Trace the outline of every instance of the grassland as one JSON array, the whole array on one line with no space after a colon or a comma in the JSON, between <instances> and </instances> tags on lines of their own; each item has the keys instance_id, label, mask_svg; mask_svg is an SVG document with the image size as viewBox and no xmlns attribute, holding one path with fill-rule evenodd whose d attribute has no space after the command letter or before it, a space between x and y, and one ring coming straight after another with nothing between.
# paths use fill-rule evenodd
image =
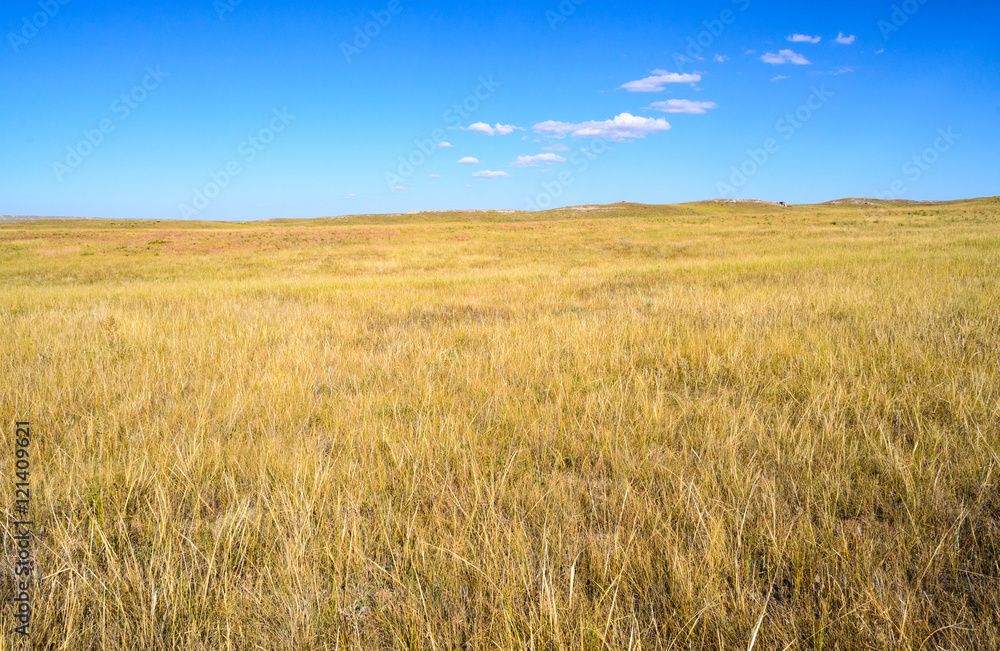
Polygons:
<instances>
[{"instance_id":1,"label":"grassland","mask_svg":"<svg viewBox=\"0 0 1000 651\"><path fill-rule=\"evenodd\" d=\"M600 210L522 214L438 214L245 224L66 221L0 225L0 468L13 469L13 421L32 421L38 583L33 631L36 647L56 649L802 649L988 649L1000 647L1000 201L993 199L932 206L619 205ZM11 600L11 572L1 571L0 602ZM13 490L1 505L9 528Z\"/></svg>"}]
</instances>

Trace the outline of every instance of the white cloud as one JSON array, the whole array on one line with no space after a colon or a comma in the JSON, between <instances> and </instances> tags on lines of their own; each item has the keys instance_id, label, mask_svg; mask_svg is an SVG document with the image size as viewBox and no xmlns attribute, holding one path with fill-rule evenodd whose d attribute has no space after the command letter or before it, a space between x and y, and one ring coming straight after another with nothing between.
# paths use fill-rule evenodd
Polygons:
<instances>
[{"instance_id":1,"label":"white cloud","mask_svg":"<svg viewBox=\"0 0 1000 651\"><path fill-rule=\"evenodd\" d=\"M472 124L468 127L462 127L462 130L483 135L493 136L502 135L510 135L516 130L523 130L522 128L511 125L496 124L494 127L486 123L480 122Z\"/></svg>"},{"instance_id":2,"label":"white cloud","mask_svg":"<svg viewBox=\"0 0 1000 651\"><path fill-rule=\"evenodd\" d=\"M690 74L670 73L664 70L653 70L652 76L636 81L632 81L622 85L621 88L631 92L662 92L667 84L676 83L689 83L693 84L703 80L700 74Z\"/></svg>"},{"instance_id":3,"label":"white cloud","mask_svg":"<svg viewBox=\"0 0 1000 651\"><path fill-rule=\"evenodd\" d=\"M570 148L563 144L558 143L542 147L543 151L558 152L565 152L570 151Z\"/></svg>"},{"instance_id":4,"label":"white cloud","mask_svg":"<svg viewBox=\"0 0 1000 651\"><path fill-rule=\"evenodd\" d=\"M777 65L791 63L797 65L811 65L811 62L803 56L791 50L780 50L778 54L771 53L767 53L761 57L761 60L770 64Z\"/></svg>"},{"instance_id":5,"label":"white cloud","mask_svg":"<svg viewBox=\"0 0 1000 651\"><path fill-rule=\"evenodd\" d=\"M516 161L511 164L511 167L516 168L537 167L541 164L549 164L565 162L568 159L553 153L548 153L532 156L519 156Z\"/></svg>"},{"instance_id":6,"label":"white cloud","mask_svg":"<svg viewBox=\"0 0 1000 651\"><path fill-rule=\"evenodd\" d=\"M511 176L507 172L501 171L495 171L485 170L472 174L473 177L480 178L506 178Z\"/></svg>"},{"instance_id":7,"label":"white cloud","mask_svg":"<svg viewBox=\"0 0 1000 651\"><path fill-rule=\"evenodd\" d=\"M438 178L442 178L442 176L438 174L430 174L429 173L428 178L433 178L437 179Z\"/></svg>"},{"instance_id":8,"label":"white cloud","mask_svg":"<svg viewBox=\"0 0 1000 651\"><path fill-rule=\"evenodd\" d=\"M406 191L406 187L397 185L393 189L394 192L401 192Z\"/></svg>"},{"instance_id":9,"label":"white cloud","mask_svg":"<svg viewBox=\"0 0 1000 651\"><path fill-rule=\"evenodd\" d=\"M785 80L790 78L788 77L789 76L779 75L771 79L772 82L775 82Z\"/></svg>"},{"instance_id":10,"label":"white cloud","mask_svg":"<svg viewBox=\"0 0 1000 651\"><path fill-rule=\"evenodd\" d=\"M813 36L801 34L794 34L787 37L787 41L795 43L807 43L816 44L821 43L822 37L818 36Z\"/></svg>"},{"instance_id":11,"label":"white cloud","mask_svg":"<svg viewBox=\"0 0 1000 651\"><path fill-rule=\"evenodd\" d=\"M848 36L841 31L838 36L835 40L835 43L846 45L850 45L854 43L856 39L856 35L852 35Z\"/></svg>"},{"instance_id":12,"label":"white cloud","mask_svg":"<svg viewBox=\"0 0 1000 651\"><path fill-rule=\"evenodd\" d=\"M349 194L348 194L343 197L345 199L353 199L357 198L357 195L353 193Z\"/></svg>"},{"instance_id":13,"label":"white cloud","mask_svg":"<svg viewBox=\"0 0 1000 651\"><path fill-rule=\"evenodd\" d=\"M465 157L458 160L458 164L465 165L476 165L481 164L479 160L473 157Z\"/></svg>"},{"instance_id":14,"label":"white cloud","mask_svg":"<svg viewBox=\"0 0 1000 651\"><path fill-rule=\"evenodd\" d=\"M648 135L670 130L672 126L663 118L656 119L634 116L628 113L623 113L613 119L604 121L590 121L576 124L554 121L548 121L537 124L533 127L535 132L546 137L562 138L568 135L578 138L605 138L610 140L619 141L629 138L643 138Z\"/></svg>"},{"instance_id":15,"label":"white cloud","mask_svg":"<svg viewBox=\"0 0 1000 651\"><path fill-rule=\"evenodd\" d=\"M442 142L438 144L437 144L435 148L440 149L448 148L452 148L454 146L449 142Z\"/></svg>"},{"instance_id":16,"label":"white cloud","mask_svg":"<svg viewBox=\"0 0 1000 651\"><path fill-rule=\"evenodd\" d=\"M718 108L717 104L713 102L708 102L678 99L663 101L651 103L651 108L667 113L682 114L705 114L708 110Z\"/></svg>"},{"instance_id":17,"label":"white cloud","mask_svg":"<svg viewBox=\"0 0 1000 651\"><path fill-rule=\"evenodd\" d=\"M718 55L718 54L713 57L713 61L719 63L723 63L727 61L728 61L728 56L722 55Z\"/></svg>"}]
</instances>

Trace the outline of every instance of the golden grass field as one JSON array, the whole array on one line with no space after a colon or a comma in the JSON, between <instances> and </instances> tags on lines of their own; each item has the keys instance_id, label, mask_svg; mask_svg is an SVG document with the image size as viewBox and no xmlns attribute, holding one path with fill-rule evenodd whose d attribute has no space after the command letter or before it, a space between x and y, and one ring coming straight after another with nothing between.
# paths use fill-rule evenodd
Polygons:
<instances>
[{"instance_id":1,"label":"golden grass field","mask_svg":"<svg viewBox=\"0 0 1000 651\"><path fill-rule=\"evenodd\" d=\"M575 649L946 650L999 648L1000 632L1000 199L936 205L772 206L704 204L664 207L626 204L585 212L435 214L239 224L77 221L0 224L0 412L5 521L13 516L14 421L31 420L37 567L33 644L45 649ZM0 625L9 648L12 546L6 535Z\"/></svg>"}]
</instances>

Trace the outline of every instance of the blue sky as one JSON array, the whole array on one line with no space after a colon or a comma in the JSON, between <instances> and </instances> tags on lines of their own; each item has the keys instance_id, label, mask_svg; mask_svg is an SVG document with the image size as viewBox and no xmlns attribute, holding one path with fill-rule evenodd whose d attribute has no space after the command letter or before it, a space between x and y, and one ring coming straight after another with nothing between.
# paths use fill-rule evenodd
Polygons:
<instances>
[{"instance_id":1,"label":"blue sky","mask_svg":"<svg viewBox=\"0 0 1000 651\"><path fill-rule=\"evenodd\" d=\"M1000 11L994 3L946 3L941 1L809 3L726 0L705 3L611 2L607 0L487 1L383 0L350 4L309 0L167 0L156 4L82 0L6 0L0 8L3 41L0 56L0 214L237 220L444 209L526 209L621 201L669 203L728 197L812 203L848 196L949 199L998 194L996 145L1000 140Z\"/></svg>"}]
</instances>

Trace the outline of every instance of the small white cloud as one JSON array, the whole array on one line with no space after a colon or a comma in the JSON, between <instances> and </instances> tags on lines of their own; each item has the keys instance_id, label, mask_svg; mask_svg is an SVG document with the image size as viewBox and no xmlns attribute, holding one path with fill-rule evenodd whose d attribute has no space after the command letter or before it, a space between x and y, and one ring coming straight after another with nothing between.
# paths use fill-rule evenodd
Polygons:
<instances>
[{"instance_id":1,"label":"small white cloud","mask_svg":"<svg viewBox=\"0 0 1000 651\"><path fill-rule=\"evenodd\" d=\"M803 56L791 50L780 50L778 54L771 53L767 53L760 58L763 62L774 65L787 64L789 63L797 65L811 65L811 62Z\"/></svg>"},{"instance_id":2,"label":"small white cloud","mask_svg":"<svg viewBox=\"0 0 1000 651\"><path fill-rule=\"evenodd\" d=\"M692 84L702 81L702 76L698 74L690 74L670 73L664 70L653 70L652 76L636 81L632 81L622 85L621 88L631 92L660 92L664 90L667 84L680 83L687 83Z\"/></svg>"},{"instance_id":3,"label":"small white cloud","mask_svg":"<svg viewBox=\"0 0 1000 651\"><path fill-rule=\"evenodd\" d=\"M613 119L604 121L591 121L580 123L570 123L554 121L549 121L536 124L533 128L535 133L552 138L562 138L568 135L578 138L601 138L618 141L630 138L643 138L648 135L670 130L672 126L663 118L656 119L634 116L628 113L622 113Z\"/></svg>"},{"instance_id":4,"label":"small white cloud","mask_svg":"<svg viewBox=\"0 0 1000 651\"><path fill-rule=\"evenodd\" d=\"M394 193L395 192L402 192L406 190L407 188L403 186L398 185L393 188Z\"/></svg>"},{"instance_id":5,"label":"small white cloud","mask_svg":"<svg viewBox=\"0 0 1000 651\"><path fill-rule=\"evenodd\" d=\"M722 55L718 55L718 54L713 57L713 61L717 63L723 63L727 61L728 61L728 56Z\"/></svg>"},{"instance_id":6,"label":"small white cloud","mask_svg":"<svg viewBox=\"0 0 1000 651\"><path fill-rule=\"evenodd\" d=\"M509 135L518 130L523 130L522 128L511 125L496 124L494 127L486 123L480 122L472 124L468 127L462 127L462 130L483 135L493 136L502 135Z\"/></svg>"},{"instance_id":7,"label":"small white cloud","mask_svg":"<svg viewBox=\"0 0 1000 651\"><path fill-rule=\"evenodd\" d=\"M846 35L841 31L838 36L835 40L835 44L836 43L844 45L849 45L853 44L856 40L856 35Z\"/></svg>"},{"instance_id":8,"label":"small white cloud","mask_svg":"<svg viewBox=\"0 0 1000 651\"><path fill-rule=\"evenodd\" d=\"M485 170L472 174L473 177L478 178L506 178L511 176L508 173L503 171L495 171Z\"/></svg>"},{"instance_id":9,"label":"small white cloud","mask_svg":"<svg viewBox=\"0 0 1000 651\"><path fill-rule=\"evenodd\" d=\"M458 160L458 164L465 165L477 165L481 163L477 158L471 157L465 157Z\"/></svg>"},{"instance_id":10,"label":"small white cloud","mask_svg":"<svg viewBox=\"0 0 1000 651\"><path fill-rule=\"evenodd\" d=\"M549 164L565 162L568 159L553 153L548 153L532 156L519 156L516 161L511 164L511 167L516 168L538 167L541 164Z\"/></svg>"},{"instance_id":11,"label":"small white cloud","mask_svg":"<svg viewBox=\"0 0 1000 651\"><path fill-rule=\"evenodd\" d=\"M667 113L678 114L705 114L708 110L718 108L717 104L713 102L708 102L678 99L651 103L651 108L657 110Z\"/></svg>"},{"instance_id":12,"label":"small white cloud","mask_svg":"<svg viewBox=\"0 0 1000 651\"><path fill-rule=\"evenodd\" d=\"M776 82L784 80L789 79L789 76L779 75L771 79L772 82Z\"/></svg>"},{"instance_id":13,"label":"small white cloud","mask_svg":"<svg viewBox=\"0 0 1000 651\"><path fill-rule=\"evenodd\" d=\"M349 194L348 194L343 197L345 199L353 199L357 198L357 195L353 193Z\"/></svg>"},{"instance_id":14,"label":"small white cloud","mask_svg":"<svg viewBox=\"0 0 1000 651\"><path fill-rule=\"evenodd\" d=\"M821 43L822 37L818 36L813 36L802 34L794 34L787 37L787 41L795 43L807 43L816 44Z\"/></svg>"},{"instance_id":15,"label":"small white cloud","mask_svg":"<svg viewBox=\"0 0 1000 651\"><path fill-rule=\"evenodd\" d=\"M452 148L454 146L449 142L444 142L438 143L435 147L435 148L440 149L448 148Z\"/></svg>"},{"instance_id":16,"label":"small white cloud","mask_svg":"<svg viewBox=\"0 0 1000 651\"><path fill-rule=\"evenodd\" d=\"M442 176L438 174L430 174L429 173L428 178L442 178Z\"/></svg>"},{"instance_id":17,"label":"small white cloud","mask_svg":"<svg viewBox=\"0 0 1000 651\"><path fill-rule=\"evenodd\" d=\"M542 146L543 151L556 152L566 152L571 151L569 147L561 143L557 143L543 147Z\"/></svg>"}]
</instances>

